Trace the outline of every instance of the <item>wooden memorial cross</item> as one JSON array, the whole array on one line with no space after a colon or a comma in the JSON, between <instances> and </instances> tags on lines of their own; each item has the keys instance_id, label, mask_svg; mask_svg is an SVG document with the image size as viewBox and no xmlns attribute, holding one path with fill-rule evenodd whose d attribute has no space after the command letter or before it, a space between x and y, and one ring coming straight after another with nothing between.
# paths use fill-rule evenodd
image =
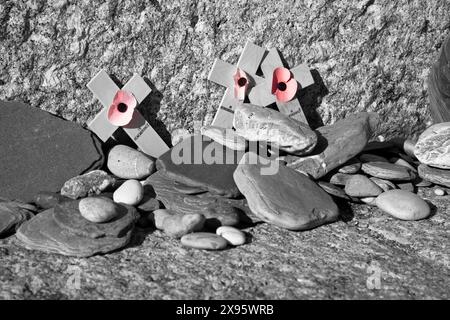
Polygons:
<instances>
[{"instance_id":1,"label":"wooden memorial cross","mask_svg":"<svg viewBox=\"0 0 450 320\"><path fill-rule=\"evenodd\" d=\"M212 125L227 128L232 128L234 113L235 108L243 101L251 88L257 84L262 83L264 79L256 75L258 69L266 51L266 50L250 42L247 42L236 66L230 64L219 59L216 59L207 79L225 87L226 90L212 123Z\"/></svg>"},{"instance_id":2,"label":"wooden memorial cross","mask_svg":"<svg viewBox=\"0 0 450 320\"><path fill-rule=\"evenodd\" d=\"M101 103L104 107L88 125L89 129L92 131L104 142L116 131L119 126L129 135L140 149L145 153L153 157L157 158L169 149L166 144L135 107L145 99L147 95L151 92L151 88L146 84L143 78L136 74L120 89L108 75L105 70L101 70L87 85L90 90ZM124 121L123 120L126 116L130 117Z\"/></svg>"},{"instance_id":3,"label":"wooden memorial cross","mask_svg":"<svg viewBox=\"0 0 450 320\"><path fill-rule=\"evenodd\" d=\"M255 86L249 94L249 100L252 104L265 107L275 102L280 112L290 117L306 124L308 123L300 104L296 96L297 89L297 83L300 84L300 88L304 88L314 84L314 80L310 71L306 64L302 64L289 70L285 68L277 49L271 49L261 64L261 69L265 78L265 81ZM291 90L290 94L284 94Z\"/></svg>"}]
</instances>

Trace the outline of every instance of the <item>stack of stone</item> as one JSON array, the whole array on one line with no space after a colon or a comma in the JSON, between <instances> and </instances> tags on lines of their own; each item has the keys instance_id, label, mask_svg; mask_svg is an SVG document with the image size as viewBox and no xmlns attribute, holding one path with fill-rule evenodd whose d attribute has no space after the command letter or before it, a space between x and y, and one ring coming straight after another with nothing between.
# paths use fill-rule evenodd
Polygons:
<instances>
[{"instance_id":1,"label":"stack of stone","mask_svg":"<svg viewBox=\"0 0 450 320\"><path fill-rule=\"evenodd\" d=\"M135 224L142 228L155 227L171 237L181 240L183 246L213 251L246 243L246 235L240 228L250 221L260 220L288 230L308 230L339 219L339 202L343 200L374 205L396 218L407 220L423 219L431 213L427 203L414 193L419 186L430 186L434 183L449 187L449 123L436 125L423 133L413 151L397 141L383 142L368 142L375 135L380 121L375 113L363 113L352 115L331 125L314 130L274 110L245 104L234 112L233 130L210 126L203 127L200 134L186 136L158 159L151 158L137 150L123 145L114 146L108 154L107 167L110 172L95 170L70 179L62 186L60 194L42 192L34 200L44 211L20 226L16 235L27 248L81 257L113 251L125 247L130 240ZM2 230L10 229L25 219L4 219ZM422 163L416 161L414 153Z\"/></svg>"}]
</instances>

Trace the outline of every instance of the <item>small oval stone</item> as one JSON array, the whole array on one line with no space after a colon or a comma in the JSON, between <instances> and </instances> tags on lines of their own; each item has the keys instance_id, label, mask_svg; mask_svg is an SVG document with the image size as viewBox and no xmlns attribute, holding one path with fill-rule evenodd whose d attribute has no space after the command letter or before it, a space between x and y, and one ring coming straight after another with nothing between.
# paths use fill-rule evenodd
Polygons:
<instances>
[{"instance_id":1,"label":"small oval stone","mask_svg":"<svg viewBox=\"0 0 450 320\"><path fill-rule=\"evenodd\" d=\"M92 222L97 223L101 223L109 221L115 218L119 213L119 209L115 203L111 199L104 197L88 197L80 200L79 205L79 210L81 215L86 219Z\"/></svg>"},{"instance_id":2,"label":"small oval stone","mask_svg":"<svg viewBox=\"0 0 450 320\"><path fill-rule=\"evenodd\" d=\"M338 171L341 173L348 174L353 174L357 173L361 169L361 165L362 165L360 161L354 158L345 163Z\"/></svg>"},{"instance_id":3,"label":"small oval stone","mask_svg":"<svg viewBox=\"0 0 450 320\"><path fill-rule=\"evenodd\" d=\"M356 174L351 177L347 182L345 186L345 191L347 195L354 197L372 197L377 196L384 191L376 184L367 177L363 175Z\"/></svg>"},{"instance_id":4,"label":"small oval stone","mask_svg":"<svg viewBox=\"0 0 450 320\"><path fill-rule=\"evenodd\" d=\"M441 189L437 188L439 189L434 189L434 191L435 195L439 196L443 196L445 195L445 191L442 189Z\"/></svg>"},{"instance_id":5,"label":"small oval stone","mask_svg":"<svg viewBox=\"0 0 450 320\"><path fill-rule=\"evenodd\" d=\"M380 187L383 191L387 191L398 188L396 186L396 185L391 182L390 181L374 177L370 177L371 182L372 181Z\"/></svg>"},{"instance_id":6,"label":"small oval stone","mask_svg":"<svg viewBox=\"0 0 450 320\"><path fill-rule=\"evenodd\" d=\"M423 219L429 216L431 211L429 205L421 198L415 194L408 191L402 190L390 190L378 196L376 200L376 204L380 209L394 217L403 220L418 220Z\"/></svg>"},{"instance_id":7,"label":"small oval stone","mask_svg":"<svg viewBox=\"0 0 450 320\"><path fill-rule=\"evenodd\" d=\"M410 181L415 179L417 175L415 174L413 170L403 166L397 165L387 162L369 162L367 163L363 163L362 167L362 171L368 175L383 179L395 181Z\"/></svg>"},{"instance_id":8,"label":"small oval stone","mask_svg":"<svg viewBox=\"0 0 450 320\"><path fill-rule=\"evenodd\" d=\"M182 245L188 247L197 249L212 250L221 250L227 248L227 240L222 237L212 233L200 232L192 233L182 236L181 241Z\"/></svg>"},{"instance_id":9,"label":"small oval stone","mask_svg":"<svg viewBox=\"0 0 450 320\"><path fill-rule=\"evenodd\" d=\"M245 244L246 240L246 238L245 233L240 230L233 227L225 226L221 226L223 227L220 227L216 230L216 234L225 238L228 242L229 243L234 246L237 246Z\"/></svg>"},{"instance_id":10,"label":"small oval stone","mask_svg":"<svg viewBox=\"0 0 450 320\"><path fill-rule=\"evenodd\" d=\"M111 173L122 179L142 179L147 177L155 171L155 163L153 159L141 152L125 145L117 145L111 149L108 155L107 166Z\"/></svg>"},{"instance_id":11,"label":"small oval stone","mask_svg":"<svg viewBox=\"0 0 450 320\"><path fill-rule=\"evenodd\" d=\"M144 189L142 185L139 181L135 180L127 180L114 192L113 197L114 202L118 203L122 203L134 206L140 203L143 198L144 193Z\"/></svg>"}]
</instances>

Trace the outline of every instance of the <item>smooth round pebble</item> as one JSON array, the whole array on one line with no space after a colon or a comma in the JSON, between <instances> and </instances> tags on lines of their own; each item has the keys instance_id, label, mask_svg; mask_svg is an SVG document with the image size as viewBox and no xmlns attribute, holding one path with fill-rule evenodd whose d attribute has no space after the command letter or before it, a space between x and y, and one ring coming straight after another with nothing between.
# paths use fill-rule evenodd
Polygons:
<instances>
[{"instance_id":1,"label":"smooth round pebble","mask_svg":"<svg viewBox=\"0 0 450 320\"><path fill-rule=\"evenodd\" d=\"M434 189L434 191L435 195L440 196L441 196L445 195L445 191L442 189Z\"/></svg>"},{"instance_id":2,"label":"smooth round pebble","mask_svg":"<svg viewBox=\"0 0 450 320\"><path fill-rule=\"evenodd\" d=\"M245 233L233 227L225 226L221 226L216 230L216 234L226 239L231 245L235 246L244 245L246 241L246 237Z\"/></svg>"},{"instance_id":3,"label":"smooth round pebble","mask_svg":"<svg viewBox=\"0 0 450 320\"><path fill-rule=\"evenodd\" d=\"M431 211L429 205L421 198L415 194L411 192L403 190L390 190L379 195L376 200L376 204L380 209L396 218L403 220L418 220L423 219L429 216Z\"/></svg>"},{"instance_id":4,"label":"smooth round pebble","mask_svg":"<svg viewBox=\"0 0 450 320\"><path fill-rule=\"evenodd\" d=\"M212 250L221 250L227 248L227 240L222 237L212 233L202 232L195 232L197 233L192 233L184 235L181 239L182 245L188 247L197 249Z\"/></svg>"},{"instance_id":5,"label":"smooth round pebble","mask_svg":"<svg viewBox=\"0 0 450 320\"><path fill-rule=\"evenodd\" d=\"M142 201L144 193L144 189L142 185L139 181L135 180L127 180L114 192L113 197L114 202L119 203L127 204L133 206L137 205Z\"/></svg>"},{"instance_id":6,"label":"smooth round pebble","mask_svg":"<svg viewBox=\"0 0 450 320\"><path fill-rule=\"evenodd\" d=\"M104 197L88 197L80 200L78 207L81 215L86 219L92 222L96 223L100 223L109 221L116 217L119 214L119 210L117 206L111 199Z\"/></svg>"}]
</instances>

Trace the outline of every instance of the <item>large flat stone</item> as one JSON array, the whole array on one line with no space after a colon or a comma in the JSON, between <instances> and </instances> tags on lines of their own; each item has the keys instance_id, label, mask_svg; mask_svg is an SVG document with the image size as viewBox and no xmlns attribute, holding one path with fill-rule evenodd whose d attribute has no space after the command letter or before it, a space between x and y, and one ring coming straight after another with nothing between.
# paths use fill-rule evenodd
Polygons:
<instances>
[{"instance_id":1,"label":"large flat stone","mask_svg":"<svg viewBox=\"0 0 450 320\"><path fill-rule=\"evenodd\" d=\"M254 164L251 159L251 153L247 153L242 159L234 174L234 178L239 188L246 198L248 202L249 207L253 213L265 221L280 227L292 230L304 230L313 228L337 220L339 215L338 208L330 196L320 187L303 174L285 166L279 166L279 170L276 174L268 175L264 175L261 170L262 166L259 164Z\"/></svg>"},{"instance_id":2,"label":"large flat stone","mask_svg":"<svg viewBox=\"0 0 450 320\"><path fill-rule=\"evenodd\" d=\"M287 166L297 170L310 174L313 178L318 179L322 177L334 169L344 164L363 150L372 134L376 131L379 125L379 119L376 114L363 112L349 116L345 119L339 121L332 125L318 128L316 131L318 135L318 142L316 147L309 156L303 157L299 157L290 155L284 158L287 162Z\"/></svg>"},{"instance_id":3,"label":"large flat stone","mask_svg":"<svg viewBox=\"0 0 450 320\"><path fill-rule=\"evenodd\" d=\"M193 187L199 187L206 191L226 197L236 197L240 195L239 190L233 180L233 173L244 152L232 150L212 140L208 137L200 135L196 135L185 139L160 157L156 163L158 170L163 170L165 175L171 179Z\"/></svg>"},{"instance_id":4,"label":"large flat stone","mask_svg":"<svg viewBox=\"0 0 450 320\"><path fill-rule=\"evenodd\" d=\"M21 241L24 246L29 249L61 254L63 255L81 257L88 257L97 254L110 252L123 247L129 242L131 234L131 229L127 234L120 238L112 237L104 237L96 239L76 235L60 227L55 223L53 209L48 209L22 225L18 230L16 234L17 238Z\"/></svg>"},{"instance_id":5,"label":"large flat stone","mask_svg":"<svg viewBox=\"0 0 450 320\"><path fill-rule=\"evenodd\" d=\"M104 158L99 140L88 131L75 123L58 118L44 111L16 102L0 102L0 151L2 162L5 167L0 170L0 195L13 199L19 199L26 202L31 201L36 194L41 191L59 191L67 180L84 172L98 168L103 165Z\"/></svg>"},{"instance_id":6,"label":"large flat stone","mask_svg":"<svg viewBox=\"0 0 450 320\"><path fill-rule=\"evenodd\" d=\"M119 208L119 215L114 219L110 221L102 223L94 223L84 218L79 211L79 201L70 201L55 206L54 211L54 218L55 222L59 227L79 236L92 238L111 237L121 237L125 235L134 227L134 223L138 220L139 215L134 207L121 204L116 204Z\"/></svg>"}]
</instances>

